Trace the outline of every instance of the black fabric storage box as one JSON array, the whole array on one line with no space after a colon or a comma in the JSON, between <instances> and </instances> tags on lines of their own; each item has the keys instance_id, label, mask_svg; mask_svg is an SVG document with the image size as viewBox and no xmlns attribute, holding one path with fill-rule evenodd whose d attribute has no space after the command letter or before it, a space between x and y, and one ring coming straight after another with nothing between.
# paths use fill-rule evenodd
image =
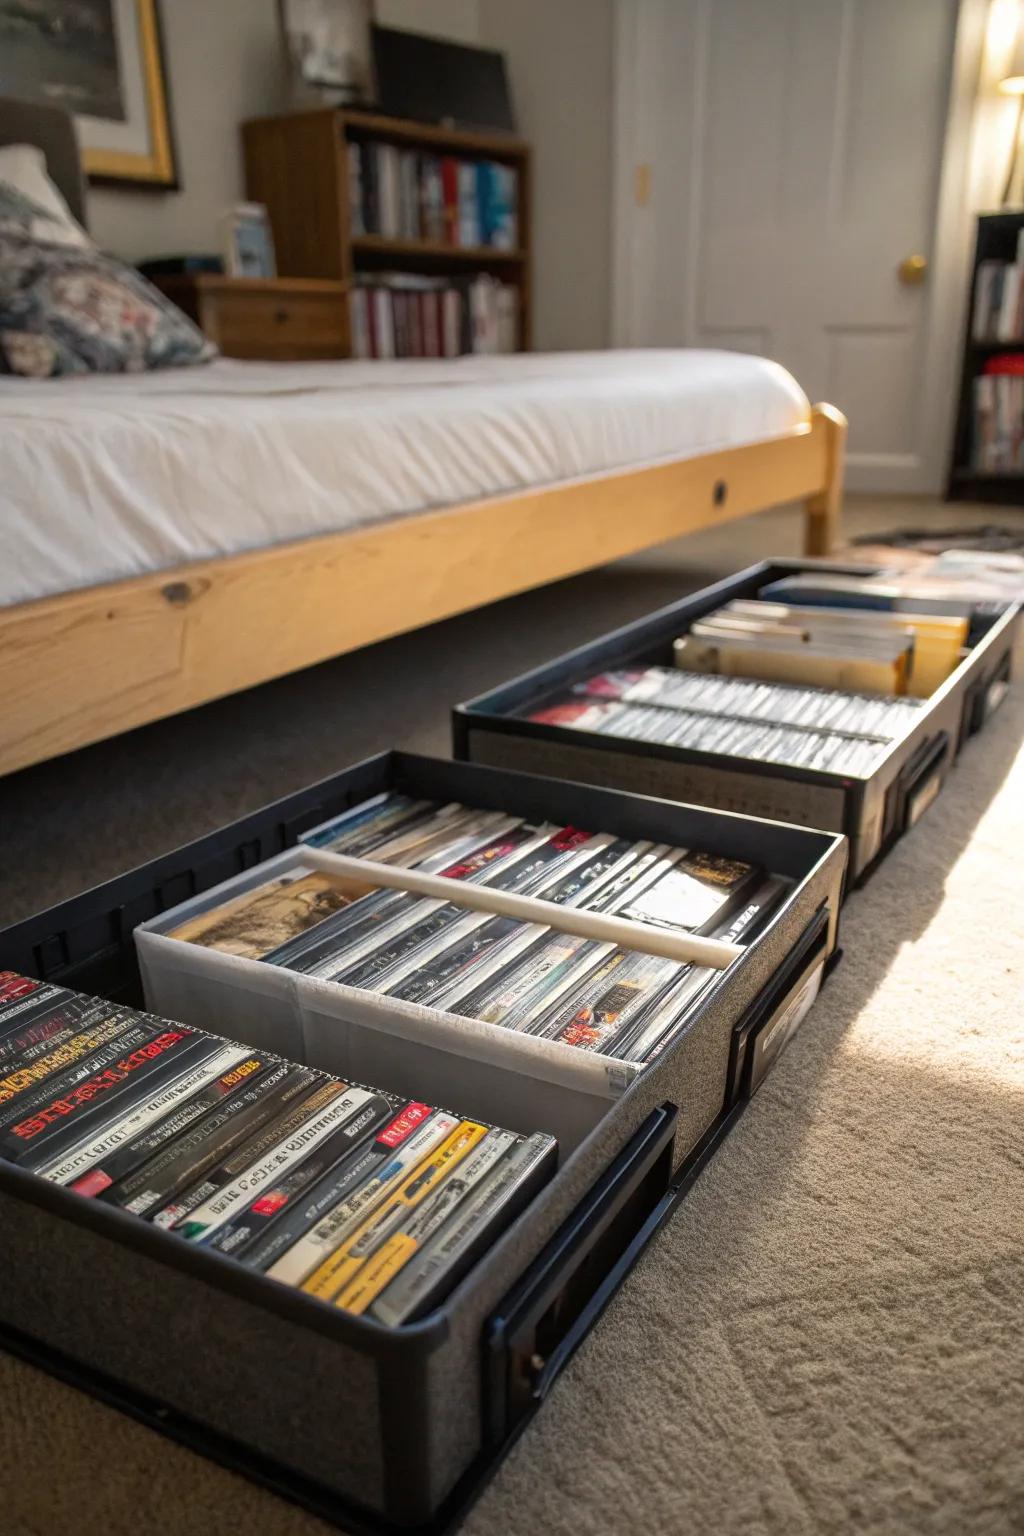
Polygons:
<instances>
[{"instance_id":1,"label":"black fabric storage box","mask_svg":"<svg viewBox=\"0 0 1024 1536\"><path fill-rule=\"evenodd\" d=\"M301 832L386 787L747 858L793 879L793 890L763 933L733 966L671 1047L623 1093L520 1218L431 1317L397 1331L344 1313L140 1222L0 1162L0 1232L5 1263L0 1335L9 1346L333 1519L378 1530L442 1522L460 1508L539 1402L562 1364L756 1085L737 1072L734 1034L744 1039L744 1058L774 1020L794 1018L794 1004L834 956L847 845L834 835L541 778L392 753L371 759L0 934L0 967L137 1005L143 1000L132 933L136 924L294 844ZM455 1062L448 1108L473 1112L460 1102Z\"/></svg>"},{"instance_id":2,"label":"black fabric storage box","mask_svg":"<svg viewBox=\"0 0 1024 1536\"><path fill-rule=\"evenodd\" d=\"M855 883L924 812L937 794L960 748L999 703L1010 680L1013 648L1020 626L1020 606L1008 605L1000 615L974 621L971 651L947 681L931 695L914 726L897 741L870 777L860 778L660 744L653 744L517 718L559 690L610 669L647 665L672 666L672 642L697 619L733 599L755 597L765 584L805 570L869 575L877 568L818 561L775 560L754 566L562 656L454 709L453 746L457 758L480 764L546 774L845 833L850 842L850 879Z\"/></svg>"}]
</instances>

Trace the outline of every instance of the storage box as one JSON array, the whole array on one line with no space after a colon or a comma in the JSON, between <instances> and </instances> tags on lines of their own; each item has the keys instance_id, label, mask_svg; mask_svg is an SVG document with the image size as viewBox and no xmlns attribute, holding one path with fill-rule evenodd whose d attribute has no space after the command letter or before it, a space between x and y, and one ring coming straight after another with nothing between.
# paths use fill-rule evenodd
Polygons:
<instances>
[{"instance_id":1,"label":"storage box","mask_svg":"<svg viewBox=\"0 0 1024 1536\"><path fill-rule=\"evenodd\" d=\"M171 1434L275 1487L329 1518L380 1530L441 1523L460 1508L539 1402L579 1339L745 1101L747 1087L731 1062L736 1031L745 1038L744 1060L783 1014L783 1034L795 1019L794 991L817 984L834 953L846 848L834 835L609 791L393 753L368 761L0 934L0 966L138 1005L142 1000L134 927L293 846L302 831L386 788L753 859L793 880L793 889L764 932L724 975L668 1050L618 1094L593 1107L551 1182L433 1314L399 1330L345 1313L127 1216L0 1163L0 1223L5 1261L0 1327L6 1343ZM464 1081L454 1040L444 1060L395 1052L391 1069L371 1076L378 1087L422 1091L421 1073L446 1071L449 1090L436 1096L449 1107L481 1115L479 1061ZM287 1032L254 996L250 1030L239 1013L221 1030L293 1054L318 1040L316 1029ZM545 1129L550 1105L510 1090L522 1127ZM500 1108L500 1074L491 1074L495 1108Z\"/></svg>"},{"instance_id":2,"label":"storage box","mask_svg":"<svg viewBox=\"0 0 1024 1536\"><path fill-rule=\"evenodd\" d=\"M631 740L520 718L556 693L606 670L647 665L673 666L672 643L697 619L733 599L755 597L767 583L804 570L870 574L876 567L781 560L761 563L577 649L454 709L453 746L456 757L475 763L540 773L843 832L851 842L850 879L855 883L925 811L937 795L966 737L979 730L1005 693L1011 676L1012 654L1020 623L1019 606L973 620L969 654L918 713L915 723L889 749L868 778Z\"/></svg>"}]
</instances>

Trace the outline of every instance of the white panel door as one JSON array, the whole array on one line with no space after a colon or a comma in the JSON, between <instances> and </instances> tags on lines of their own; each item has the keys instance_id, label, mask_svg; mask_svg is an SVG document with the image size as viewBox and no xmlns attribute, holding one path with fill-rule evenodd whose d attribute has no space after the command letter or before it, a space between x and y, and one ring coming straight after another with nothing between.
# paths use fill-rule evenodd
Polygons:
<instances>
[{"instance_id":1,"label":"white panel door","mask_svg":"<svg viewBox=\"0 0 1024 1536\"><path fill-rule=\"evenodd\" d=\"M843 409L850 421L848 482L863 489L915 491L935 488L941 472L937 447L921 408L931 306L929 280L909 284L899 271L906 257L931 258L956 28L957 0L621 0L617 59L620 159L617 190L615 333L618 344L724 346L773 356L793 372L812 400L828 400Z\"/></svg>"}]
</instances>

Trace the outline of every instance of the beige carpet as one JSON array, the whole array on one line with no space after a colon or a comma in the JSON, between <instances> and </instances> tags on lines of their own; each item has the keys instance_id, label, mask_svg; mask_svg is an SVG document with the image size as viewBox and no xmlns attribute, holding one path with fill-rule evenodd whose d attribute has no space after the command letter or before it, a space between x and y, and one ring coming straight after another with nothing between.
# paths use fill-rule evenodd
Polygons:
<instances>
[{"instance_id":1,"label":"beige carpet","mask_svg":"<svg viewBox=\"0 0 1024 1536\"><path fill-rule=\"evenodd\" d=\"M1021 926L1024 849L1024 687L1018 686L984 736L970 744L937 804L845 910L844 960L775 1074L608 1311L466 1523L467 1536L616 1536L629 1530L735 1536L802 1536L813 1532L1006 1533L1024 1530L1024 1003ZM312 1536L327 1528L252 1486L0 1353L0 1534L10 1536L157 1536L185 1531L235 1536Z\"/></svg>"}]
</instances>

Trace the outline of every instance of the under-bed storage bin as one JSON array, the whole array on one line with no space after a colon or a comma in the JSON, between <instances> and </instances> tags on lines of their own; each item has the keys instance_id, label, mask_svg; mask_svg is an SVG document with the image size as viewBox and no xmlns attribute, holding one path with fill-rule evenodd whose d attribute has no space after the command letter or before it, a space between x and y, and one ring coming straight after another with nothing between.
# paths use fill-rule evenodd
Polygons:
<instances>
[{"instance_id":1,"label":"under-bed storage bin","mask_svg":"<svg viewBox=\"0 0 1024 1536\"><path fill-rule=\"evenodd\" d=\"M733 1031L758 1034L789 1005L797 968L821 975L834 949L846 847L836 836L608 791L394 753L371 760L0 934L0 966L137 1005L142 999L134 927L293 846L303 830L385 789L687 846L756 861L793 882L767 929L725 973L664 1055L615 1092L596 1094L567 1136L558 1173L437 1309L420 1322L394 1329L345 1313L127 1216L0 1162L0 1228L6 1262L0 1325L8 1342L154 1423L331 1516L413 1526L454 1507L508 1441L692 1172L693 1162L728 1123L726 1102ZM560 1099L523 1091L471 1041L465 1051L454 1038L403 1058L399 1038L376 1031L365 1073L379 1087L420 1094L426 1077L445 1106L510 1125L509 1106L523 1129L552 1130ZM199 1013L213 1004L179 994L187 1020L297 1056L331 1050L334 1023L353 1029L343 989L319 984L333 995L322 1016L309 1000L298 1018L253 994L226 1022Z\"/></svg>"},{"instance_id":2,"label":"under-bed storage bin","mask_svg":"<svg viewBox=\"0 0 1024 1536\"><path fill-rule=\"evenodd\" d=\"M964 740L980 728L1006 692L1020 620L1019 606L975 615L967 656L920 710L910 729L894 741L869 776L861 777L607 735L522 718L559 693L604 671L650 665L673 666L672 644L697 619L735 599L755 598L768 583L806 570L868 575L877 568L818 561L776 560L754 566L562 656L454 709L453 720L454 755L469 762L550 775L843 832L850 841L850 878L853 883L922 815L941 787Z\"/></svg>"}]
</instances>

